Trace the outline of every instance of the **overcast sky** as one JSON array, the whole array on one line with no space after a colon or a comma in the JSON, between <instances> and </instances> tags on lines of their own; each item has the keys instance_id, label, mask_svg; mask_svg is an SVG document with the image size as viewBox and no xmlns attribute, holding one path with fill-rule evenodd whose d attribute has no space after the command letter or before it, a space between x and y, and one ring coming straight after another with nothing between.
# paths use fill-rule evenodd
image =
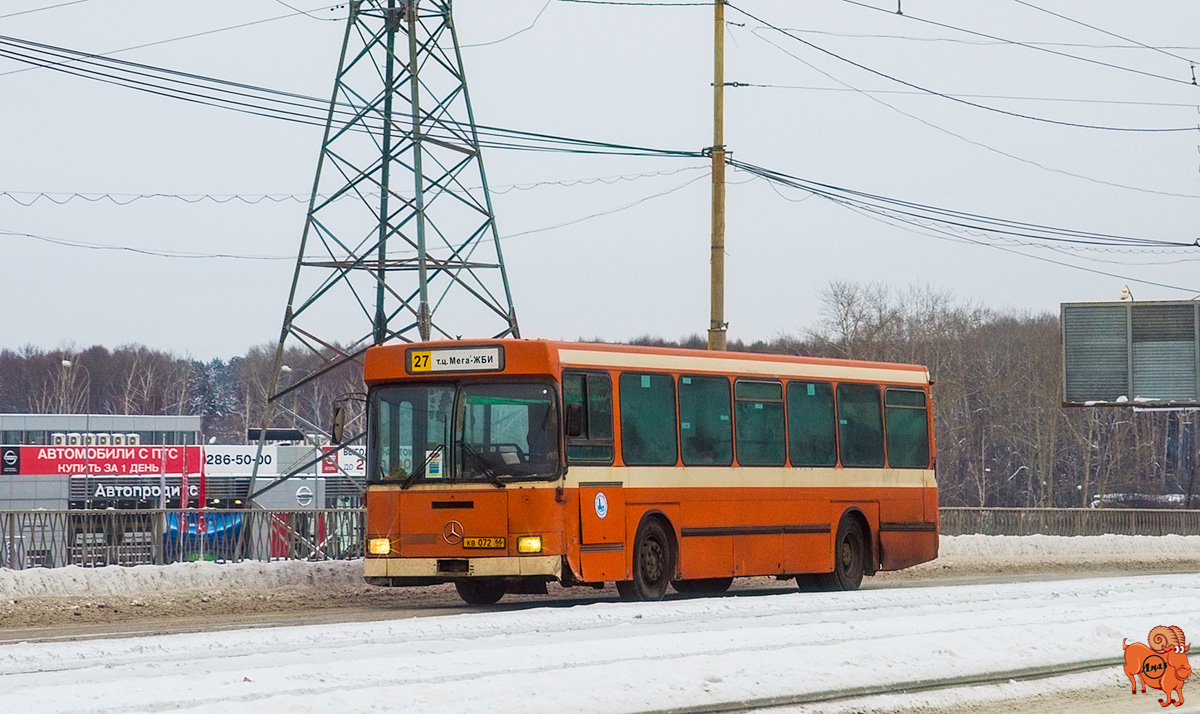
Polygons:
<instances>
[{"instance_id":1,"label":"overcast sky","mask_svg":"<svg viewBox=\"0 0 1200 714\"><path fill-rule=\"evenodd\" d=\"M227 357L277 339L321 139L321 129L191 104L0 60L0 291L0 348L142 344L200 358ZM1200 234L1200 131L1168 133L1088 130L1002 115L911 89L773 31L730 8L726 80L765 86L728 89L726 138L737 159L816 181L920 203L1043 225L1190 243ZM1177 0L1132 3L1037 0L1032 4L1131 39L1133 44L1013 1L922 1L875 0L876 11L844 0L739 0L734 4L846 59L907 82L999 109L1064 122L1134 128L1200 126L1200 87L1192 86L1190 58L1200 58L1200 2ZM484 155L502 236L570 224L505 240L505 256L524 337L626 339L648 333L674 339L708 327L709 184L704 160L597 157L494 151ZM922 235L869 219L821 198L731 171L728 208L727 311L730 339L767 339L810 326L817 317L818 290L833 280L927 283L992 308L1056 312L1061 301L1114 300L1127 283L1137 299L1190 299L1200 292L1200 249L1152 253L1056 251L964 235L985 245ZM535 0L456 0L456 24L463 49L477 118L482 124L663 148L698 150L711 144L712 7L638 7ZM277 0L6 0L0 7L0 35L102 54L148 44L115 57L315 96L329 96L344 28L344 11L313 0L287 0L315 16L297 15ZM296 194L301 200L223 203L156 198L119 206L107 201L30 202L38 192L71 194ZM64 246L22 234L63 241L144 249L279 257L275 260L182 259ZM1043 48L993 41L920 21L933 21ZM1125 277L1104 276L1028 257L1035 256ZM1180 286L1182 291L1137 283L1135 279Z\"/></svg>"}]
</instances>

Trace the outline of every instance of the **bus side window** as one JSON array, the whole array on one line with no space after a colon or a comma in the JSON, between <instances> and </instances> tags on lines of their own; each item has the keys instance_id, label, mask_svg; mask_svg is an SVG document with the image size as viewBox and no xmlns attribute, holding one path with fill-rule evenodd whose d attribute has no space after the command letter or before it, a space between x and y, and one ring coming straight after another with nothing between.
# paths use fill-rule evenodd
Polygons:
<instances>
[{"instance_id":1,"label":"bus side window","mask_svg":"<svg viewBox=\"0 0 1200 714\"><path fill-rule=\"evenodd\" d=\"M583 431L579 437L568 437L568 463L612 463L614 455L614 448L612 414L612 385L608 375L597 373L563 373L563 403L568 407L574 403L583 406Z\"/></svg>"},{"instance_id":2,"label":"bus side window","mask_svg":"<svg viewBox=\"0 0 1200 714\"><path fill-rule=\"evenodd\" d=\"M897 389L886 389L885 414L887 430L887 452L889 465L894 468L911 468L928 469L930 462L930 455L928 429L927 402L925 393L919 390Z\"/></svg>"},{"instance_id":3,"label":"bus side window","mask_svg":"<svg viewBox=\"0 0 1200 714\"><path fill-rule=\"evenodd\" d=\"M880 388L874 385L843 383L837 386L837 408L840 455L842 467L882 467L884 463L883 427Z\"/></svg>"},{"instance_id":4,"label":"bus side window","mask_svg":"<svg viewBox=\"0 0 1200 714\"><path fill-rule=\"evenodd\" d=\"M679 421L682 461L687 466L731 466L733 457L733 443L730 401L731 397L729 379L724 377L682 376L679 382Z\"/></svg>"},{"instance_id":5,"label":"bus side window","mask_svg":"<svg viewBox=\"0 0 1200 714\"><path fill-rule=\"evenodd\" d=\"M783 466L786 461L785 427L784 418L783 387L782 383L738 380L735 385L735 418L737 459L740 466Z\"/></svg>"},{"instance_id":6,"label":"bus side window","mask_svg":"<svg viewBox=\"0 0 1200 714\"><path fill-rule=\"evenodd\" d=\"M794 381L787 384L787 403L788 435L791 463L792 467L809 466L837 466L837 436L833 389L831 384L826 382L800 382Z\"/></svg>"},{"instance_id":7,"label":"bus side window","mask_svg":"<svg viewBox=\"0 0 1200 714\"><path fill-rule=\"evenodd\" d=\"M623 462L627 465L650 466L675 466L678 460L676 413L676 400L674 378L668 374L651 374L621 373L619 391Z\"/></svg>"}]
</instances>

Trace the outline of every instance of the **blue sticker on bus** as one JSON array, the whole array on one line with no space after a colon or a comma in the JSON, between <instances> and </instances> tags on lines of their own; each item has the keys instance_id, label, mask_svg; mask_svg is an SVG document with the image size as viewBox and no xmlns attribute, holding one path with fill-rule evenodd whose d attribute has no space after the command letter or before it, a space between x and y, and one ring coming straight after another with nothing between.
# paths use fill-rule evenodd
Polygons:
<instances>
[{"instance_id":1,"label":"blue sticker on bus","mask_svg":"<svg viewBox=\"0 0 1200 714\"><path fill-rule=\"evenodd\" d=\"M607 516L608 510L608 502L604 492L597 492L595 499L595 511L598 518L603 519Z\"/></svg>"}]
</instances>

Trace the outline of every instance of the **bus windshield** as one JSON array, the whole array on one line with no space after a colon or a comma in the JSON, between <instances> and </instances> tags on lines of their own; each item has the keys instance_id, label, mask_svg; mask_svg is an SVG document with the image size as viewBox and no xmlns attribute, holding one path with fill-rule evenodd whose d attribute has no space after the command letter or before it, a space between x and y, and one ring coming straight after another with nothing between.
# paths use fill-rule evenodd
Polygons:
<instances>
[{"instance_id":1,"label":"bus windshield","mask_svg":"<svg viewBox=\"0 0 1200 714\"><path fill-rule=\"evenodd\" d=\"M555 393L549 384L425 384L377 388L371 392L368 461L368 481L376 482L457 480L488 481L501 485L501 480L553 478L559 474L559 429Z\"/></svg>"},{"instance_id":2,"label":"bus windshield","mask_svg":"<svg viewBox=\"0 0 1200 714\"><path fill-rule=\"evenodd\" d=\"M559 468L558 420L554 391L546 384L486 384L464 386L460 393L457 422L455 459L461 479L494 479L499 477L548 478L557 475Z\"/></svg>"},{"instance_id":3,"label":"bus windshield","mask_svg":"<svg viewBox=\"0 0 1200 714\"><path fill-rule=\"evenodd\" d=\"M371 393L368 462L369 481L406 481L416 478L440 479L444 477L443 466L448 445L451 440L451 414L455 392L454 385L420 385L377 389Z\"/></svg>"}]
</instances>

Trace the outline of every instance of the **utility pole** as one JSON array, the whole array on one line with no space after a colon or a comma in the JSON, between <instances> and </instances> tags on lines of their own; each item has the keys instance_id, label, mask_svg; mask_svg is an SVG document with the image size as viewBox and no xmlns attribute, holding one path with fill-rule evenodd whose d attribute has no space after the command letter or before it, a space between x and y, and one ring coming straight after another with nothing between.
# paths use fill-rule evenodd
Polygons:
<instances>
[{"instance_id":1,"label":"utility pole","mask_svg":"<svg viewBox=\"0 0 1200 714\"><path fill-rule=\"evenodd\" d=\"M711 277L711 316L708 334L708 350L726 350L726 327L724 312L725 218L725 172L726 152L724 144L724 60L725 0L714 0L715 16L714 55L714 139L711 151L712 165L712 214Z\"/></svg>"}]
</instances>

